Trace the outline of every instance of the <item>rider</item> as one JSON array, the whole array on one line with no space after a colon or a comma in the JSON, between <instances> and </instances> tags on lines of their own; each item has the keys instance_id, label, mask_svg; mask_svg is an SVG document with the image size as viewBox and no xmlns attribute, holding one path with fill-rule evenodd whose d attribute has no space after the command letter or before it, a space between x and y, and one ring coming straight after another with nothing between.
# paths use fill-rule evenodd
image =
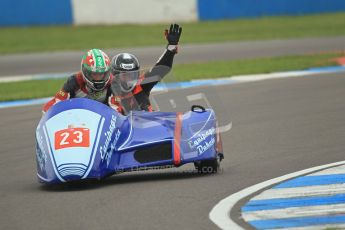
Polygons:
<instances>
[{"instance_id":1,"label":"rider","mask_svg":"<svg viewBox=\"0 0 345 230\"><path fill-rule=\"evenodd\" d=\"M45 104L43 108L43 112L47 112L49 108L58 102L64 100L77 97L79 98L81 97L93 99L103 103L107 103L107 99L110 97L111 93L110 87L112 79L110 72L110 60L108 56L102 50L96 49L91 49L83 56L81 64L81 71L78 72L69 77L62 87L50 101Z\"/></svg>"},{"instance_id":2,"label":"rider","mask_svg":"<svg viewBox=\"0 0 345 230\"><path fill-rule=\"evenodd\" d=\"M48 102L43 106L43 112L47 112L51 106L62 100L78 97L93 99L108 105L122 114L126 114L131 110L140 110L153 111L149 99L150 92L154 85L162 79L170 70L172 66L174 56L177 52L177 47L182 30L179 25L175 24L170 26L169 31L165 29L165 36L168 42L167 48L154 67L149 71L141 75L139 73L140 67L137 58L133 55L126 53L118 54L112 59L111 64L108 56L102 51L98 49L89 50L87 54L83 56L81 64L81 70L69 77L59 92Z\"/></svg>"},{"instance_id":3,"label":"rider","mask_svg":"<svg viewBox=\"0 0 345 230\"><path fill-rule=\"evenodd\" d=\"M155 65L150 71L140 74L140 66L138 60L134 55L127 53L122 53L114 56L111 62L111 73L114 78L111 85L112 93L109 101L109 105L120 113L125 114L133 110L139 110L152 111L152 107L149 99L150 93L153 87L169 72L172 67L174 55L178 52L178 44L182 29L178 24L170 25L169 31L165 29L165 36L168 42L166 49Z\"/></svg>"}]
</instances>

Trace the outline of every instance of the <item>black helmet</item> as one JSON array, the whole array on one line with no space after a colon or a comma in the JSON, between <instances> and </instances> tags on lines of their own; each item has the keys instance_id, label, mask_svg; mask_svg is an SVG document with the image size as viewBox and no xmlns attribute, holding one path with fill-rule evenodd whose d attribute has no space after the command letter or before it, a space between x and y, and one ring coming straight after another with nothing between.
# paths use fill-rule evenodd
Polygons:
<instances>
[{"instance_id":1,"label":"black helmet","mask_svg":"<svg viewBox=\"0 0 345 230\"><path fill-rule=\"evenodd\" d=\"M114 56L111 62L111 69L112 73L115 78L119 83L122 91L127 92L129 92L133 90L137 83L139 78L139 72L140 66L138 60L134 55L127 53L121 53L115 56Z\"/></svg>"}]
</instances>

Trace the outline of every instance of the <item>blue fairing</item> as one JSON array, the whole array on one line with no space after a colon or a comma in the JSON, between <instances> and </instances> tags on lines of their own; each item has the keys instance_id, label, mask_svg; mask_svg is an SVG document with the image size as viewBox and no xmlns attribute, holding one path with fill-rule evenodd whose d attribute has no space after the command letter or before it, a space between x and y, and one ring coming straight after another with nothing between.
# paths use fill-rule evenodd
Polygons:
<instances>
[{"instance_id":1,"label":"blue fairing","mask_svg":"<svg viewBox=\"0 0 345 230\"><path fill-rule=\"evenodd\" d=\"M177 115L173 112L155 112L133 111L127 116L122 115L105 105L89 99L78 98L57 103L42 117L36 130L36 157L39 182L48 183L56 183L91 178L100 179L108 175L125 170L133 170L143 167L167 165L173 165L178 166L182 164L209 159L213 159L217 157L216 144L217 140L215 115L211 109L203 112L188 112L182 115L181 127L176 126ZM180 133L180 137L176 139L176 133ZM174 145L175 140L179 143Z\"/></svg>"}]
</instances>

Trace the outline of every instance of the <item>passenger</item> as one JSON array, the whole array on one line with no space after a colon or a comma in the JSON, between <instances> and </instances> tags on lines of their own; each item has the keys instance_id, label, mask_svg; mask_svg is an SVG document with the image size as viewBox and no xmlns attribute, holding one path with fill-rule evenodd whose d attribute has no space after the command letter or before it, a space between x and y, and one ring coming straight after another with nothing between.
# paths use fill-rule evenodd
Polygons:
<instances>
[{"instance_id":1,"label":"passenger","mask_svg":"<svg viewBox=\"0 0 345 230\"><path fill-rule=\"evenodd\" d=\"M155 65L150 71L140 74L140 67L138 59L134 55L127 53L122 53L114 56L111 62L108 56L102 50L96 49L91 49L83 56L81 64L81 70L69 77L62 87L51 100L44 105L43 112L47 112L51 106L60 101L72 98L87 98L95 100L108 105L120 113L125 115L132 110L139 110L152 111L152 107L149 98L150 93L153 87L169 72L172 67L174 57L178 50L178 43L182 32L182 28L178 24L170 25L170 30L165 30L165 37L168 42L166 49Z\"/></svg>"}]
</instances>

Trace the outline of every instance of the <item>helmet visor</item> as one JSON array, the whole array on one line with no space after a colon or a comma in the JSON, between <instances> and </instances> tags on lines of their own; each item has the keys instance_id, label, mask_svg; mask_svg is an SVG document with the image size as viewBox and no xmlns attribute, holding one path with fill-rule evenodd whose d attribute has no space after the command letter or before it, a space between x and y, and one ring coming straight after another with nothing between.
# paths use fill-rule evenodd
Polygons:
<instances>
[{"instance_id":1,"label":"helmet visor","mask_svg":"<svg viewBox=\"0 0 345 230\"><path fill-rule=\"evenodd\" d=\"M138 70L134 71L126 71L118 72L116 75L116 77L120 83L122 88L125 90L123 91L129 91L133 90L137 83L139 79L139 75L140 75Z\"/></svg>"},{"instance_id":2,"label":"helmet visor","mask_svg":"<svg viewBox=\"0 0 345 230\"><path fill-rule=\"evenodd\" d=\"M89 83L91 83L92 88L96 90L100 90L104 89L105 86L108 82L110 78L110 70L102 73L96 72L92 72L86 71L87 75L86 73L85 76Z\"/></svg>"}]
</instances>

